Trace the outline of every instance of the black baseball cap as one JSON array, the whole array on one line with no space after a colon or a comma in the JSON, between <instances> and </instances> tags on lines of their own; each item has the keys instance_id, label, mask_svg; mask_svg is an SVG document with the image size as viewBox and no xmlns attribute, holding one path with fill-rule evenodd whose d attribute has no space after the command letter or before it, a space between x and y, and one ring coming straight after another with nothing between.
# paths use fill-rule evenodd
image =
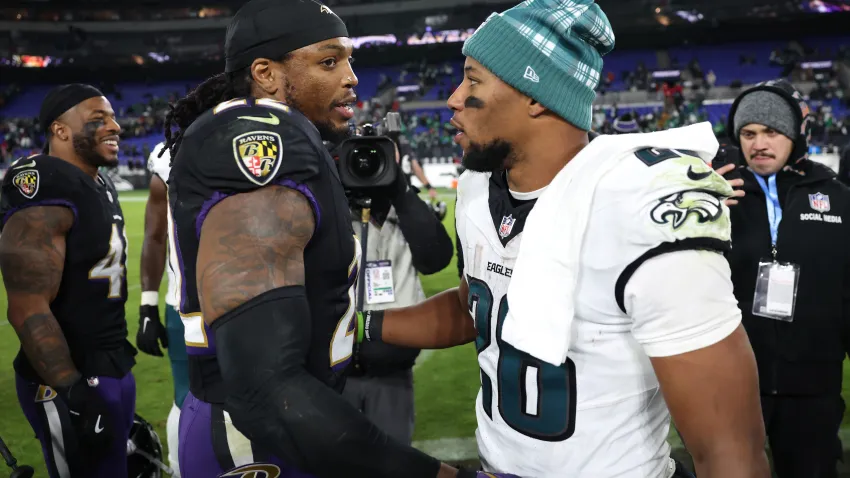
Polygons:
<instances>
[{"instance_id":1,"label":"black baseball cap","mask_svg":"<svg viewBox=\"0 0 850 478\"><path fill-rule=\"evenodd\" d=\"M225 72L233 72L249 66L256 58L266 58L275 59L299 48L333 38L348 36L347 28L340 18L328 7L316 0L251 0L240 8L231 21L227 29L225 48L226 65Z\"/></svg>"}]
</instances>

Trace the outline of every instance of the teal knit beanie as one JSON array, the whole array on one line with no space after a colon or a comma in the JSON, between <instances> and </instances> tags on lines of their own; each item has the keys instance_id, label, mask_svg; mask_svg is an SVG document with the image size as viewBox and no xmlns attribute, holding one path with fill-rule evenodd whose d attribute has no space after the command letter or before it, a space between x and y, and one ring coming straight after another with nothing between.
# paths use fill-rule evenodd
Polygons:
<instances>
[{"instance_id":1,"label":"teal knit beanie","mask_svg":"<svg viewBox=\"0 0 850 478\"><path fill-rule=\"evenodd\" d=\"M615 40L612 28L605 14L593 0L527 0L503 13L492 13L463 46L463 54L476 60L503 81L548 108L573 125L586 131L590 130L592 121L592 106L603 65L602 57L614 48Z\"/></svg>"}]
</instances>

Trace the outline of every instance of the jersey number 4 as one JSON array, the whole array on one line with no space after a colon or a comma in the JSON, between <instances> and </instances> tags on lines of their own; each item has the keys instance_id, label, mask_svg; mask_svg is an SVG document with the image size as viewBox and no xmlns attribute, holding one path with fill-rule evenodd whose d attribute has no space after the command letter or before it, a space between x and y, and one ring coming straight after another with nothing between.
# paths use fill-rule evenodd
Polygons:
<instances>
[{"instance_id":1,"label":"jersey number 4","mask_svg":"<svg viewBox=\"0 0 850 478\"><path fill-rule=\"evenodd\" d=\"M106 255L91 268L89 272L89 280L104 280L108 281L108 298L112 299L121 298L123 281L125 276L125 270L123 258L126 254L126 247L127 241L125 235L118 232L118 224L113 223L109 244L109 250Z\"/></svg>"},{"instance_id":2,"label":"jersey number 4","mask_svg":"<svg viewBox=\"0 0 850 478\"><path fill-rule=\"evenodd\" d=\"M575 427L576 399L575 364L568 358L565 363L557 367L537 359L519 350L502 340L502 328L508 312L508 304L506 294L499 302L496 318L497 322L495 336L499 350L496 383L499 413L504 421L517 432L532 438L545 441L564 441L573 435ZM469 277L468 307L477 328L476 348L479 355L491 346L491 321L496 303L490 288L484 281ZM481 378L483 407L489 418L493 419L492 402L493 380L481 370Z\"/></svg>"}]
</instances>

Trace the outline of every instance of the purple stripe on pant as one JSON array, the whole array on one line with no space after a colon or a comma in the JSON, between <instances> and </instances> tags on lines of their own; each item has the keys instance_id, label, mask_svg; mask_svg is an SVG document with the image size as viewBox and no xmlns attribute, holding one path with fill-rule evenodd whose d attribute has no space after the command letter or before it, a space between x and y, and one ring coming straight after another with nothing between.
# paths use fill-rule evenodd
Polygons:
<instances>
[{"instance_id":1,"label":"purple stripe on pant","mask_svg":"<svg viewBox=\"0 0 850 478\"><path fill-rule=\"evenodd\" d=\"M16 387L18 400L25 415L40 442L50 478L84 477L89 478L114 478L128 475L127 466L127 443L134 418L136 391L136 384L131 372L122 378L100 377L97 389L111 411L114 425L114 439L110 450L96 467L68 475L67 470L74 466L74 451L77 444L74 432L70 428L70 421L67 407L51 388L23 379L16 373Z\"/></svg>"},{"instance_id":2,"label":"purple stripe on pant","mask_svg":"<svg viewBox=\"0 0 850 478\"><path fill-rule=\"evenodd\" d=\"M198 399L189 391L181 410L179 430L179 455L180 473L182 478L214 478L236 469L246 474L250 471L267 471L262 464L268 464L279 469L279 478L312 478L310 475L286 466L281 460L272 457L262 461L257 461L251 446L244 446L249 442L232 425L223 421L223 415L218 407ZM234 463L226 470L221 463ZM247 476L236 474L231 476Z\"/></svg>"}]
</instances>

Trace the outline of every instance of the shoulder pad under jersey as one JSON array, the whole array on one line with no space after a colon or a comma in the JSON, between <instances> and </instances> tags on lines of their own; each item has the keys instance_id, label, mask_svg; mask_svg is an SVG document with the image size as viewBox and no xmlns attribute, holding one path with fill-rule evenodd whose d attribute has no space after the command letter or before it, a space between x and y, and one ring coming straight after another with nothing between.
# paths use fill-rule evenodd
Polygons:
<instances>
[{"instance_id":1,"label":"shoulder pad under jersey","mask_svg":"<svg viewBox=\"0 0 850 478\"><path fill-rule=\"evenodd\" d=\"M205 113L193 123L187 131L171 167L184 167L208 188L226 193L243 192L287 180L300 183L318 174L320 161L332 161L321 140L318 130L302 114L282 103L266 99L241 98L223 103Z\"/></svg>"},{"instance_id":2,"label":"shoulder pad under jersey","mask_svg":"<svg viewBox=\"0 0 850 478\"><path fill-rule=\"evenodd\" d=\"M635 152L601 182L597 197L616 203L616 207L603 209L609 213L618 213L617 221L622 221L633 242L643 243L648 246L690 238L709 238L728 242L731 237L731 225L728 208L724 202L733 192L727 181L695 153L690 151L653 148L645 148Z\"/></svg>"},{"instance_id":3,"label":"shoulder pad under jersey","mask_svg":"<svg viewBox=\"0 0 850 478\"><path fill-rule=\"evenodd\" d=\"M85 186L86 174L77 167L61 159L52 156L39 154L20 159L14 162L7 171L3 179L2 188L2 201L0 201L0 211L2 211L2 221L3 225L15 211L28 207L53 205L66 206L74 210L76 215L77 207L76 202L81 191Z\"/></svg>"}]
</instances>

